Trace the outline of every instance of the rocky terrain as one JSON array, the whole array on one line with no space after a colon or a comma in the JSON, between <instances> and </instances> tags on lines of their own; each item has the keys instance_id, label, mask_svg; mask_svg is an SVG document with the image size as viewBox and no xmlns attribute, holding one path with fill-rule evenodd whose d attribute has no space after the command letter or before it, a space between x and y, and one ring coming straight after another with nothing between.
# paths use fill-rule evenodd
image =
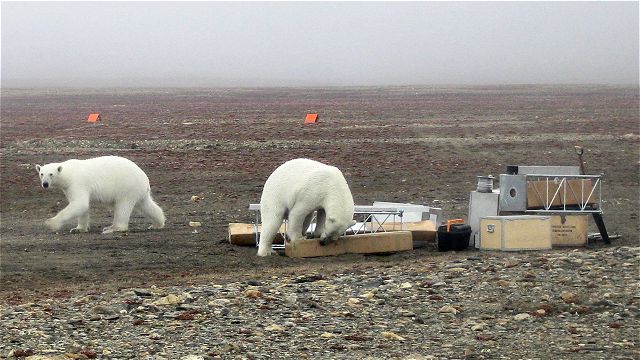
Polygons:
<instances>
[{"instance_id":1,"label":"rocky terrain","mask_svg":"<svg viewBox=\"0 0 640 360\"><path fill-rule=\"evenodd\" d=\"M304 274L281 273L262 278L250 278L226 283L208 282L192 286L152 286L148 288L124 288L108 291L59 291L32 293L27 302L19 292L0 308L0 356L32 359L106 358L199 359L226 358L238 359L347 358L384 359L637 359L640 355L637 341L640 328L640 294L638 290L639 247L610 248L505 254L465 252L442 257L426 257L402 263L360 264L348 269L327 272L319 268Z\"/></svg>"}]
</instances>

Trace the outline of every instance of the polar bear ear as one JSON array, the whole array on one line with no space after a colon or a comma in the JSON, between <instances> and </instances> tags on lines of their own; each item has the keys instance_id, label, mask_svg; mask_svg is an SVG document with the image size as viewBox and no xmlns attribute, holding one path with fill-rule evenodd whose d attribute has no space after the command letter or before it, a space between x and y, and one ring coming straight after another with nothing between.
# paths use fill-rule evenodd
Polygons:
<instances>
[{"instance_id":1,"label":"polar bear ear","mask_svg":"<svg viewBox=\"0 0 640 360\"><path fill-rule=\"evenodd\" d=\"M59 166L57 169L57 170L59 174L62 170L62 166Z\"/></svg>"},{"instance_id":2,"label":"polar bear ear","mask_svg":"<svg viewBox=\"0 0 640 360\"><path fill-rule=\"evenodd\" d=\"M35 169L36 167L37 172L39 172L41 168L41 166L37 164L36 163Z\"/></svg>"}]
</instances>

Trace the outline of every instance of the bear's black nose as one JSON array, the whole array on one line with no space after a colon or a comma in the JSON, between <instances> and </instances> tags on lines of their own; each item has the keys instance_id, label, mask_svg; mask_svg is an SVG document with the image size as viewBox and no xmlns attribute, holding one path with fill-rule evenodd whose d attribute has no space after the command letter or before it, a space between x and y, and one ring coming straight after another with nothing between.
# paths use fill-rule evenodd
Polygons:
<instances>
[{"instance_id":1,"label":"bear's black nose","mask_svg":"<svg viewBox=\"0 0 640 360\"><path fill-rule=\"evenodd\" d=\"M50 185L46 182L45 182L41 185L45 188L46 188Z\"/></svg>"}]
</instances>

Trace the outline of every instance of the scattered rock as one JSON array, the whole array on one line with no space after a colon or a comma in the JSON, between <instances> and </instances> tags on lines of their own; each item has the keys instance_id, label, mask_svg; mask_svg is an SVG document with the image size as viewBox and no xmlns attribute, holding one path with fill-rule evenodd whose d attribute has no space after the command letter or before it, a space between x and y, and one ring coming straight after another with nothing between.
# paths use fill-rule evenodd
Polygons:
<instances>
[{"instance_id":1,"label":"scattered rock","mask_svg":"<svg viewBox=\"0 0 640 360\"><path fill-rule=\"evenodd\" d=\"M382 334L383 338L387 339L388 340L402 341L406 340L406 339L392 332L383 332Z\"/></svg>"},{"instance_id":2,"label":"scattered rock","mask_svg":"<svg viewBox=\"0 0 640 360\"><path fill-rule=\"evenodd\" d=\"M264 296L264 295L261 291L254 289L249 289L245 291L245 296L249 298L260 298Z\"/></svg>"},{"instance_id":3,"label":"scattered rock","mask_svg":"<svg viewBox=\"0 0 640 360\"><path fill-rule=\"evenodd\" d=\"M173 294L169 294L168 296L162 297L157 300L153 302L154 305L161 306L173 305L178 304L180 300L179 297Z\"/></svg>"},{"instance_id":4,"label":"scattered rock","mask_svg":"<svg viewBox=\"0 0 640 360\"><path fill-rule=\"evenodd\" d=\"M438 310L438 313L446 313L457 314L458 312L458 311L455 307L447 305L443 306Z\"/></svg>"},{"instance_id":5,"label":"scattered rock","mask_svg":"<svg viewBox=\"0 0 640 360\"><path fill-rule=\"evenodd\" d=\"M284 327L279 325L274 324L266 327L265 326L265 331L274 332L281 332L285 331L285 329Z\"/></svg>"},{"instance_id":6,"label":"scattered rock","mask_svg":"<svg viewBox=\"0 0 640 360\"><path fill-rule=\"evenodd\" d=\"M446 254L455 260L442 261L429 257L416 260L416 264L384 260L372 267L362 265L336 274L296 274L289 268L275 275L263 274L267 280L240 279L223 284L180 285L98 293L76 293L13 303L8 294L0 309L0 358L30 346L35 349L31 356L42 359L103 358L154 358L163 359L236 358L261 359L267 355L273 358L341 358L370 351L380 358L418 359L437 358L527 358L533 353L542 358L554 358L575 348L580 356L592 354L596 357L633 358L636 345L639 294L635 293L635 277L622 265L634 263L640 256L640 251L608 247L603 249L557 250L546 253L542 262L540 253L509 254L510 258L483 254L480 261L466 261L465 254ZM299 265L303 260L269 259ZM597 287L588 286L604 276L608 279ZM505 267L505 261L518 262L517 266ZM586 296L581 305L578 290ZM540 264L549 267L540 272ZM259 342L261 351L253 350ZM484 273L483 268L495 268ZM63 337L50 334L70 334Z\"/></svg>"},{"instance_id":7,"label":"scattered rock","mask_svg":"<svg viewBox=\"0 0 640 360\"><path fill-rule=\"evenodd\" d=\"M294 279L294 283L302 283L313 282L321 280L325 279L324 278L321 274L309 274L307 275L303 275L298 277Z\"/></svg>"},{"instance_id":8,"label":"scattered rock","mask_svg":"<svg viewBox=\"0 0 640 360\"><path fill-rule=\"evenodd\" d=\"M145 289L141 289L137 288L139 289L135 289L132 291L136 294L135 295L142 297L150 297L153 295L149 290Z\"/></svg>"},{"instance_id":9,"label":"scattered rock","mask_svg":"<svg viewBox=\"0 0 640 360\"><path fill-rule=\"evenodd\" d=\"M566 303L573 304L579 303L579 299L577 295L576 294L571 292L565 291L566 292L562 292L560 296L562 300Z\"/></svg>"}]
</instances>

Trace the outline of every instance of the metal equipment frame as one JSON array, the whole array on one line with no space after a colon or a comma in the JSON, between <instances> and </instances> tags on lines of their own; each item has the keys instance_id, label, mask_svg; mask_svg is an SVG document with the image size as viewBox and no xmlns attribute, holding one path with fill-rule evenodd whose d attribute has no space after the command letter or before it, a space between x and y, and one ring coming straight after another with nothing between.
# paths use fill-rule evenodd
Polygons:
<instances>
[{"instance_id":1,"label":"metal equipment frame","mask_svg":"<svg viewBox=\"0 0 640 360\"><path fill-rule=\"evenodd\" d=\"M602 208L602 198L601 175L526 175L527 182L532 181L545 182L544 195L533 186L533 190L540 201L542 199L543 209L528 209L524 212L547 213L603 213ZM585 182L581 180L580 196L578 196L572 187L567 184L569 179L592 179L596 181L592 183L591 189L586 189L589 194L585 199ZM567 205L567 194L572 195L574 199L581 199L577 205ZM592 201L593 195L597 191L598 195L597 202ZM558 199L561 206L554 206L553 203Z\"/></svg>"}]
</instances>

